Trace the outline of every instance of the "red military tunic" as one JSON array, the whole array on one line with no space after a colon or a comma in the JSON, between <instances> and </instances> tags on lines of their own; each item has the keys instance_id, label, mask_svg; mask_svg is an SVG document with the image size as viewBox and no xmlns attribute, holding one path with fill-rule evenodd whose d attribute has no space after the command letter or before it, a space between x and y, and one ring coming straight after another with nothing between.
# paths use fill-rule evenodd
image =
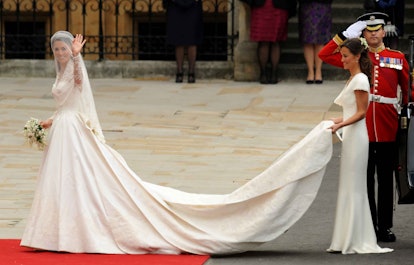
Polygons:
<instances>
[{"instance_id":1,"label":"red military tunic","mask_svg":"<svg viewBox=\"0 0 414 265\"><path fill-rule=\"evenodd\" d=\"M383 47L381 47L376 50L370 48L369 55L373 64L373 75L371 81L370 99L378 96L382 96L391 99L398 97L398 85L400 85L402 96L402 103L407 105L408 101L409 71L409 66L404 54L402 52ZM398 128L398 114L396 105L373 101L371 101L366 114L366 121L369 139L370 142L395 142ZM342 56L339 52L339 46L345 39L337 35L319 52L319 57L325 62L332 65L343 68L343 64L341 61ZM411 98L414 98L412 94Z\"/></svg>"}]
</instances>

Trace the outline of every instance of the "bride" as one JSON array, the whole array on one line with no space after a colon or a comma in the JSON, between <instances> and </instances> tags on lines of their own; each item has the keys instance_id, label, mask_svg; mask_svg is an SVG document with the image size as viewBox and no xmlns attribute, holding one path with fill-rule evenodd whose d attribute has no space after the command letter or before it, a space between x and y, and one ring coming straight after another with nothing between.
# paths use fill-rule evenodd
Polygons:
<instances>
[{"instance_id":1,"label":"bride","mask_svg":"<svg viewBox=\"0 0 414 265\"><path fill-rule=\"evenodd\" d=\"M85 42L81 35L74 36L67 31L58 31L50 38L56 66L56 79L51 91L57 104L56 111L51 118L41 122L42 127L49 128L48 144L44 151L34 198L31 210L20 245L38 249L79 253L109 253L126 254L163 253L226 254L247 251L263 243L274 239L291 227L307 210L317 194L327 164L331 158L332 150L331 122L323 122L313 129L305 138L290 149L263 172L247 183L229 194L215 195L189 193L145 182L130 169L121 155L106 144L97 115L86 69L80 52Z\"/></svg>"}]
</instances>

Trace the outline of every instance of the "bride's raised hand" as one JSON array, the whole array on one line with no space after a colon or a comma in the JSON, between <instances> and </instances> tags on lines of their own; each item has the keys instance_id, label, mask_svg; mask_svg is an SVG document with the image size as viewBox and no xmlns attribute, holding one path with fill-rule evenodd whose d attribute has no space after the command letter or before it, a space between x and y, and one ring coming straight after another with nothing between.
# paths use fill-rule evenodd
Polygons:
<instances>
[{"instance_id":1,"label":"bride's raised hand","mask_svg":"<svg viewBox=\"0 0 414 265\"><path fill-rule=\"evenodd\" d=\"M86 40L84 40L82 35L80 34L76 34L72 44L72 53L73 57L76 57L80 52L86 42Z\"/></svg>"}]
</instances>

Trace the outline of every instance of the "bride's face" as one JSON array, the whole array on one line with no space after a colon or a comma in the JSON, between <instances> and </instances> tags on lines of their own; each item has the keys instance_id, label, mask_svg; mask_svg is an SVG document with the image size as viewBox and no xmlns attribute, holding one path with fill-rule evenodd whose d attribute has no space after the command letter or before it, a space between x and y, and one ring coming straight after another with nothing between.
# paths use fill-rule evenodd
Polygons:
<instances>
[{"instance_id":1,"label":"bride's face","mask_svg":"<svg viewBox=\"0 0 414 265\"><path fill-rule=\"evenodd\" d=\"M56 59L60 64L65 65L70 60L71 56L71 52L68 48L67 44L66 44L62 41L57 40L57 41L54 42L53 47L53 52Z\"/></svg>"}]
</instances>

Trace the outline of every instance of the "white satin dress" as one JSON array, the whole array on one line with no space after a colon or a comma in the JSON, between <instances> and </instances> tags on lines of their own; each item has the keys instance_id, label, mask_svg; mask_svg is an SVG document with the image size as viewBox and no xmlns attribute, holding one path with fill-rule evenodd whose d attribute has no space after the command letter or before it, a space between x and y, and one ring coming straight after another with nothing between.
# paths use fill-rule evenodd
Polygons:
<instances>
[{"instance_id":1,"label":"white satin dress","mask_svg":"<svg viewBox=\"0 0 414 265\"><path fill-rule=\"evenodd\" d=\"M391 252L392 249L378 247L376 236L371 217L367 191L367 170L369 143L365 118L355 123L343 127L341 159L340 170L338 194L335 221L333 235L330 248L326 251L331 252L341 252L342 254L365 253L378 253ZM361 90L369 92L369 82L367 77L363 72L355 75L338 96L334 102L342 107L344 120L352 116L357 110L355 94L354 90Z\"/></svg>"},{"instance_id":2,"label":"white satin dress","mask_svg":"<svg viewBox=\"0 0 414 265\"><path fill-rule=\"evenodd\" d=\"M34 199L21 245L44 250L87 253L142 254L148 253L165 254L194 253L199 254L227 254L247 251L282 234L304 214L316 196L327 164L332 155L332 140L331 131L327 129L332 122L323 122L316 127L303 139L278 159L265 171L232 193L220 195L194 194L145 182L132 171L120 154L102 141L93 133L77 105L79 96L82 92L74 88L57 82L52 91L58 107L49 135L49 142L44 154Z\"/></svg>"}]
</instances>

